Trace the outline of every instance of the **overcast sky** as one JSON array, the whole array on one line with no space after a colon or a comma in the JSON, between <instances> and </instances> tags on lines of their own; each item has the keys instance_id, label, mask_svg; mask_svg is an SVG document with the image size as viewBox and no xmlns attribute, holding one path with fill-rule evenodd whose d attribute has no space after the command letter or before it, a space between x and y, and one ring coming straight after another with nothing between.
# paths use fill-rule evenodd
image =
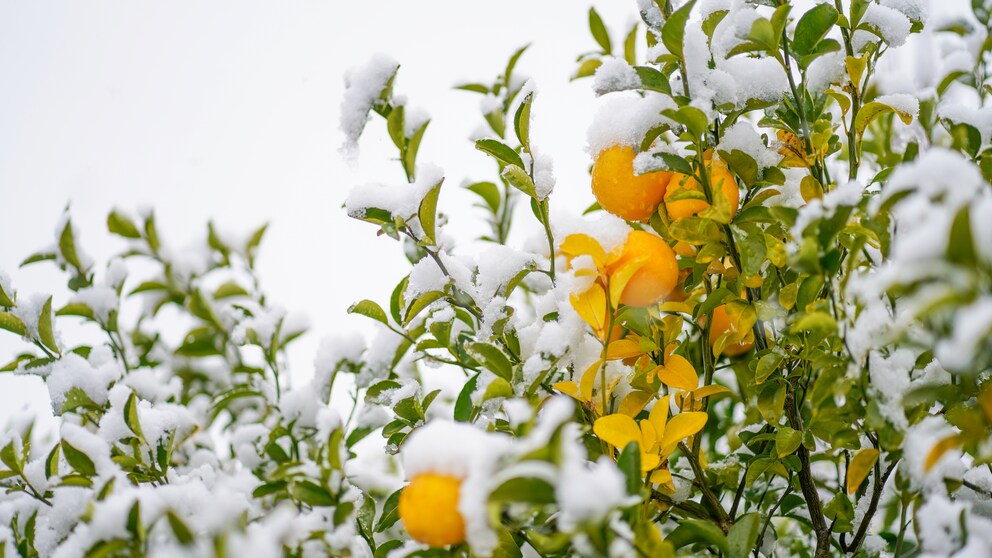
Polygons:
<instances>
[{"instance_id":1,"label":"overcast sky","mask_svg":"<svg viewBox=\"0 0 992 558\"><path fill-rule=\"evenodd\" d=\"M321 335L368 326L362 318L346 315L347 306L363 297L385 301L406 269L396 243L375 236L373 226L347 219L340 205L354 183L403 180L381 122L373 121L363 142L358 167L349 166L336 151L342 140L337 125L344 71L381 51L402 62L396 89L433 116L419 159L441 165L448 172L440 209L452 214L452 230L461 235L478 234L482 225L468 208L468 198L456 188L465 179L491 179L492 164L466 140L481 123L478 95L451 90L457 82L491 80L518 46L534 43L517 68L535 78L539 91L532 134L535 144L554 158L558 184L552 207L578 211L590 203L584 136L595 104L588 81L567 82L578 54L595 48L586 26L588 3L571 0L507 0L497 3L427 0L418 2L382 0L376 2L144 1L0 0L0 251L0 268L11 275L20 294L55 292L57 305L66 301L63 277L50 266L15 267L28 254L53 243L55 223L68 202L84 247L101 265L123 245L106 234L105 216L114 205L127 210L154 207L164 236L179 246L203 237L209 218L225 230L245 232L266 221L271 224L259 264L270 299L309 317L312 331L290 354L295 377L306 380ZM14 412L51 413L41 379L0 377L0 425ZM636 20L635 1L602 2L597 7L617 36ZM6 362L25 345L0 331L0 360Z\"/></svg>"}]
</instances>

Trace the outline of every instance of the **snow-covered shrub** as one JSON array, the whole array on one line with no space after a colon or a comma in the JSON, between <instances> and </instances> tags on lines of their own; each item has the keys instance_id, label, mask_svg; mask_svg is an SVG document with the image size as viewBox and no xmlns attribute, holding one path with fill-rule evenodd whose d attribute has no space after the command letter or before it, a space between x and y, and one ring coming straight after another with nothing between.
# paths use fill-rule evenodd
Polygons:
<instances>
[{"instance_id":1,"label":"snow-covered shrub","mask_svg":"<svg viewBox=\"0 0 992 558\"><path fill-rule=\"evenodd\" d=\"M592 88L606 98L588 133L595 204L581 217L552 212L556 182L552 161L531 139L532 113L548 102L515 70L526 49L517 50L496 80L459 86L482 97L482 119L489 130L474 144L496 167L486 181L454 177L418 156L430 119L393 92L399 63L383 55L349 73L341 123L352 156L368 123L379 115L398 151L397 183L356 186L344 209L399 244L412 267L391 292L358 301L350 311L375 321L377 336L331 338L321 347L309 385L287 387L284 348L303 332L260 291L253 261L265 228L237 240L209 228L205 246L178 251L161 239L152 212L137 218L114 210L108 231L129 241L130 249L102 267L84 253L68 215L57 227L55 244L24 263L52 261L68 275L71 298L19 294L8 276L0 272L0 327L22 338L28 348L0 371L39 376L62 423L56 440L43 440L25 420L5 429L0 444L0 556L632 556L992 556L992 187L989 10L980 2L958 19L930 18L922 0L818 3L638 0L641 21L616 44L594 9L588 17L599 50L581 56L574 78L593 77ZM448 232L440 193L462 186L473 194L487 231L478 238L455 238ZM58 331L74 321L101 332L103 341L71 347ZM453 396L425 387L440 368L461 378ZM353 407L331 405L341 374L354 376ZM132 298L144 301L136 317L121 312ZM369 440L375 460L358 449Z\"/></svg>"}]
</instances>

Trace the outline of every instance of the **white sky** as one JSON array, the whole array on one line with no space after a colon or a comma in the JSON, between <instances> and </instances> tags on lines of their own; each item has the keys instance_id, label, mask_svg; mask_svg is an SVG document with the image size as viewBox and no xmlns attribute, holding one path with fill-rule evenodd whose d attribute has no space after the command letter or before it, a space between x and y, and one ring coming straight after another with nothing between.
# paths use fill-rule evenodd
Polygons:
<instances>
[{"instance_id":1,"label":"white sky","mask_svg":"<svg viewBox=\"0 0 992 558\"><path fill-rule=\"evenodd\" d=\"M309 316L312 330L290 354L295 378L307 379L318 340L325 334L368 326L362 318L345 314L349 304L366 297L385 302L406 268L395 242L375 237L373 226L348 219L340 207L353 183L403 180L381 121L373 121L363 141L359 168L352 168L336 153L342 138L336 126L345 70L382 51L402 62L396 89L433 115L419 160L435 162L448 171L440 209L452 215L452 229L460 239L482 231L466 195L456 188L464 179L492 179L492 165L467 139L480 123L477 95L450 89L462 81L491 81L517 46L534 41L517 69L535 78L539 90L532 135L538 148L554 157L558 184L552 207L578 211L590 203L584 136L595 104L588 81L567 83L578 54L596 47L587 30L587 3L565 0L503 0L500 4L459 1L379 1L375 2L143 1L1 0L0 9L0 263L22 296L37 292L56 292L56 306L66 301L63 276L48 264L16 268L26 255L53 242L55 222L68 202L84 248L101 262L124 246L104 231L109 209L155 207L164 237L179 247L204 235L208 218L224 230L247 232L266 220L271 223L258 266L271 300ZM0 424L19 412L50 413L45 388L39 378L0 376ZM637 19L634 0L597 5L616 39ZM7 362L24 344L0 331L0 361Z\"/></svg>"}]
</instances>

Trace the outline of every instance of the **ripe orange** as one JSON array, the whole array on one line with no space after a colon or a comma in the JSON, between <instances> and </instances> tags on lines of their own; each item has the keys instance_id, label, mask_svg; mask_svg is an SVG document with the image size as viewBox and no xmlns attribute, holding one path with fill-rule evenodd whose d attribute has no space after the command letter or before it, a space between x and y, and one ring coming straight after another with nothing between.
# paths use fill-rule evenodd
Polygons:
<instances>
[{"instance_id":1,"label":"ripe orange","mask_svg":"<svg viewBox=\"0 0 992 558\"><path fill-rule=\"evenodd\" d=\"M711 345L715 344L718 339L725 333L729 331L736 332L736 329L729 316L726 309L726 305L721 305L714 309L713 314L713 321L710 330L710 341ZM730 357L734 357L742 355L748 352L753 346L753 340L754 336L753 331L749 331L744 334L742 341L727 346L723 349L722 354Z\"/></svg>"},{"instance_id":2,"label":"ripe orange","mask_svg":"<svg viewBox=\"0 0 992 558\"><path fill-rule=\"evenodd\" d=\"M662 238L644 231L632 231L628 236L617 259L613 262L607 271L610 275L623 264L631 260L643 258L646 262L631 278L621 294L620 302L626 305L642 307L654 305L660 302L673 291L676 285L679 271L674 252Z\"/></svg>"},{"instance_id":3,"label":"ripe orange","mask_svg":"<svg viewBox=\"0 0 992 558\"><path fill-rule=\"evenodd\" d=\"M692 176L679 173L675 173L671 178L665 197L666 209L671 219L679 219L695 215L711 206L707 201L699 199L689 199L671 200L675 195L688 190L700 190L700 183ZM732 216L736 214L739 201L739 191L737 183L725 163L721 160L711 158L708 154L704 157L708 160L706 166L707 176L712 189L721 188L730 203Z\"/></svg>"},{"instance_id":4,"label":"ripe orange","mask_svg":"<svg viewBox=\"0 0 992 558\"><path fill-rule=\"evenodd\" d=\"M430 473L424 473L415 476L401 494L398 506L399 515L404 526L412 538L420 542L436 548L465 542L465 522L459 510L459 502L461 479L452 476Z\"/></svg>"},{"instance_id":5,"label":"ripe orange","mask_svg":"<svg viewBox=\"0 0 992 558\"><path fill-rule=\"evenodd\" d=\"M669 181L673 173L666 171L659 171L635 176L633 162L636 154L631 147L616 145L603 151L597 156L592 169L592 191L600 205L605 211L627 220L638 221L645 221L655 214L659 205L663 202Z\"/></svg>"}]
</instances>

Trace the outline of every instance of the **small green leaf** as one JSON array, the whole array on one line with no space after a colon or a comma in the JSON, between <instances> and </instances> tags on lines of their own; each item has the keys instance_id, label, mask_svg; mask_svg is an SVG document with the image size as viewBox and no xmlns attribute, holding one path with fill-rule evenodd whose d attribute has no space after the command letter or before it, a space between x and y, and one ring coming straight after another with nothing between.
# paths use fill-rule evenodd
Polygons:
<instances>
[{"instance_id":1,"label":"small green leaf","mask_svg":"<svg viewBox=\"0 0 992 558\"><path fill-rule=\"evenodd\" d=\"M66 440L61 441L62 452L70 466L80 474L87 477L91 477L96 474L96 469L92 460L86 454L70 445Z\"/></svg>"},{"instance_id":2,"label":"small green leaf","mask_svg":"<svg viewBox=\"0 0 992 558\"><path fill-rule=\"evenodd\" d=\"M612 53L612 46L610 37L601 18L594 8L590 8L589 13L589 27L594 39L603 50L604 55Z\"/></svg>"},{"instance_id":3,"label":"small green leaf","mask_svg":"<svg viewBox=\"0 0 992 558\"><path fill-rule=\"evenodd\" d=\"M430 189L421 201L418 212L418 217L425 234L426 245L431 246L435 246L436 225L435 227L436 215L436 211L439 195L443 179Z\"/></svg>"},{"instance_id":4,"label":"small green leaf","mask_svg":"<svg viewBox=\"0 0 992 558\"><path fill-rule=\"evenodd\" d=\"M109 232L116 234L125 238L133 239L137 239L141 237L140 231L132 220L128 217L115 209L108 215L107 224Z\"/></svg>"},{"instance_id":5,"label":"small green leaf","mask_svg":"<svg viewBox=\"0 0 992 558\"><path fill-rule=\"evenodd\" d=\"M55 339L53 327L52 302L52 297L49 297L44 304L38 319L38 332L39 340L49 349L58 354L62 354Z\"/></svg>"},{"instance_id":6,"label":"small green leaf","mask_svg":"<svg viewBox=\"0 0 992 558\"><path fill-rule=\"evenodd\" d=\"M494 490L489 497L489 502L548 504L556 503L555 488L545 480L531 477L518 477L509 479Z\"/></svg>"},{"instance_id":7,"label":"small green leaf","mask_svg":"<svg viewBox=\"0 0 992 558\"><path fill-rule=\"evenodd\" d=\"M348 309L348 313L356 313L388 325L388 319L386 313L376 302L366 299L364 299L354 304Z\"/></svg>"},{"instance_id":8,"label":"small green leaf","mask_svg":"<svg viewBox=\"0 0 992 558\"><path fill-rule=\"evenodd\" d=\"M617 461L617 465L624 474L627 482L627 491L631 494L639 494L642 484L642 476L639 445L635 440L627 444L623 449Z\"/></svg>"},{"instance_id":9,"label":"small green leaf","mask_svg":"<svg viewBox=\"0 0 992 558\"><path fill-rule=\"evenodd\" d=\"M488 154L496 159L504 165L516 165L522 169L524 165L519 154L507 145L497 140L491 139L483 139L477 141L475 145L477 149Z\"/></svg>"},{"instance_id":10,"label":"small green leaf","mask_svg":"<svg viewBox=\"0 0 992 558\"><path fill-rule=\"evenodd\" d=\"M486 401L497 398L505 398L513 396L513 389L510 383L501 377L497 377L487 385L482 401Z\"/></svg>"},{"instance_id":11,"label":"small green leaf","mask_svg":"<svg viewBox=\"0 0 992 558\"><path fill-rule=\"evenodd\" d=\"M505 167L502 173L502 177L512 186L519 190L533 199L537 198L536 188L532 179L523 168L514 164L510 164Z\"/></svg>"},{"instance_id":12,"label":"small green leaf","mask_svg":"<svg viewBox=\"0 0 992 558\"><path fill-rule=\"evenodd\" d=\"M169 510L166 513L169 524L176 538L182 545L187 546L191 545L196 541L191 531L182 520L173 511Z\"/></svg>"},{"instance_id":13,"label":"small green leaf","mask_svg":"<svg viewBox=\"0 0 992 558\"><path fill-rule=\"evenodd\" d=\"M466 345L467 352L484 367L503 379L507 381L512 381L512 365L508 357L499 349L495 346L488 343L477 342Z\"/></svg>"},{"instance_id":14,"label":"small green leaf","mask_svg":"<svg viewBox=\"0 0 992 558\"><path fill-rule=\"evenodd\" d=\"M401 488L390 495L383 504L382 511L374 529L375 533L381 533L396 523L399 518L398 506L400 497L403 489Z\"/></svg>"},{"instance_id":15,"label":"small green leaf","mask_svg":"<svg viewBox=\"0 0 992 558\"><path fill-rule=\"evenodd\" d=\"M515 114L514 121L514 127L517 138L526 151L530 152L530 144L529 131L531 107L535 93L531 92L526 95Z\"/></svg>"},{"instance_id":16,"label":"small green leaf","mask_svg":"<svg viewBox=\"0 0 992 558\"><path fill-rule=\"evenodd\" d=\"M695 0L691 0L669 16L662 28L662 40L668 51L681 60L683 57L683 48L685 29L690 13L695 3Z\"/></svg>"},{"instance_id":17,"label":"small green leaf","mask_svg":"<svg viewBox=\"0 0 992 558\"><path fill-rule=\"evenodd\" d=\"M24 336L27 334L26 327L22 320L13 314L6 312L0 311L0 328L11 332L17 335Z\"/></svg>"},{"instance_id":18,"label":"small green leaf","mask_svg":"<svg viewBox=\"0 0 992 558\"><path fill-rule=\"evenodd\" d=\"M804 56L810 54L821 40L825 37L838 18L838 11L829 4L823 3L817 5L805 13L799 20L796 25L792 46L792 50L800 56Z\"/></svg>"},{"instance_id":19,"label":"small green leaf","mask_svg":"<svg viewBox=\"0 0 992 558\"><path fill-rule=\"evenodd\" d=\"M747 558L757 542L759 536L761 520L761 516L760 512L750 512L739 517L731 528L728 534L728 558Z\"/></svg>"},{"instance_id":20,"label":"small green leaf","mask_svg":"<svg viewBox=\"0 0 992 558\"><path fill-rule=\"evenodd\" d=\"M472 393L475 391L480 373L477 373L469 379L462 388L456 400L454 411L454 420L461 422L468 422L474 409L471 397Z\"/></svg>"},{"instance_id":21,"label":"small green leaf","mask_svg":"<svg viewBox=\"0 0 992 558\"><path fill-rule=\"evenodd\" d=\"M779 458L785 457L790 455L798 449L802 441L802 433L788 426L783 426L776 431L775 444L776 452Z\"/></svg>"},{"instance_id":22,"label":"small green leaf","mask_svg":"<svg viewBox=\"0 0 992 558\"><path fill-rule=\"evenodd\" d=\"M726 535L715 524L708 520L694 519L684 519L679 522L677 527L666 536L666 540L672 544L676 549L698 543L714 547L724 555L729 554L729 548Z\"/></svg>"}]
</instances>

